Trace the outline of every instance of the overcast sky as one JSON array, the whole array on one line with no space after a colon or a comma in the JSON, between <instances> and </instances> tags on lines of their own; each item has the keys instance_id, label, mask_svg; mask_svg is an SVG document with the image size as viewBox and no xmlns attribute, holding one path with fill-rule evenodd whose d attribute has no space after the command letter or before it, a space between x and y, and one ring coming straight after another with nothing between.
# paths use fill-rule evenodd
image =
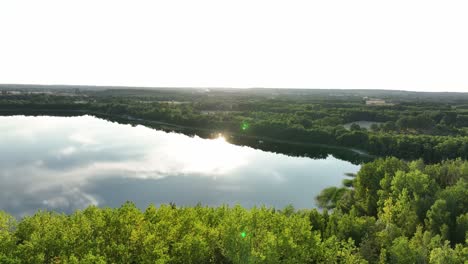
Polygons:
<instances>
[{"instance_id":1,"label":"overcast sky","mask_svg":"<svg viewBox=\"0 0 468 264\"><path fill-rule=\"evenodd\" d=\"M245 87L392 89L424 91L468 91L468 1L397 1L354 1L234 0L230 1L216 0L121 1L115 0L43 1L0 0L0 83L70 84L148 86Z\"/></svg>"}]
</instances>

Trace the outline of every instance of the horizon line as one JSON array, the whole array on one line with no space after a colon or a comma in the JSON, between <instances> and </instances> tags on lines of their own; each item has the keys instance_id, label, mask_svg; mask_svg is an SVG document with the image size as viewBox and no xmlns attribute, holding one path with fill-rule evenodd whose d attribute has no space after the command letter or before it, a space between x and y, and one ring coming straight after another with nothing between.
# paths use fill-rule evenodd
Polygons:
<instances>
[{"instance_id":1,"label":"horizon line","mask_svg":"<svg viewBox=\"0 0 468 264\"><path fill-rule=\"evenodd\" d=\"M0 87L9 85L14 86L63 86L74 87L79 86L83 87L106 88L132 88L155 89L273 89L296 90L332 90L355 91L383 91L402 92L425 93L457 93L464 94L468 93L468 92L452 91L426 91L398 89L390 89L368 88L320 88L312 87L308 88L288 87L264 87L258 86L244 87L222 86L145 86L147 85L141 86L115 85L105 85L83 84L50 84L18 83L0 83Z\"/></svg>"}]
</instances>

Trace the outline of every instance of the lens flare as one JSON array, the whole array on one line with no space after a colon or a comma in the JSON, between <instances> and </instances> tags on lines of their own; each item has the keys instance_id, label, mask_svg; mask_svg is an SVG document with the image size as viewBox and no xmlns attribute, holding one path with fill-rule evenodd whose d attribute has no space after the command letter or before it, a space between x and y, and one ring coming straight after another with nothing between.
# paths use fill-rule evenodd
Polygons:
<instances>
[{"instance_id":1,"label":"lens flare","mask_svg":"<svg viewBox=\"0 0 468 264\"><path fill-rule=\"evenodd\" d=\"M249 124L248 123L244 121L245 122L242 122L241 126L241 130L245 131L249 129Z\"/></svg>"}]
</instances>

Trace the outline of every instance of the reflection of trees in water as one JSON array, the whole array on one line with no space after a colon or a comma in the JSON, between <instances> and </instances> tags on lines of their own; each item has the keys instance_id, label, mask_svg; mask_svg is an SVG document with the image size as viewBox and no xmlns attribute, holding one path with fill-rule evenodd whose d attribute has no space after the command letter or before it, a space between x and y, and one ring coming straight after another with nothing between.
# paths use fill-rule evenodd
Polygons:
<instances>
[{"instance_id":1,"label":"reflection of trees in water","mask_svg":"<svg viewBox=\"0 0 468 264\"><path fill-rule=\"evenodd\" d=\"M270 142L266 140L260 141L253 139L247 139L239 137L229 142L240 145L244 145L256 148L265 151L280 153L292 156L296 156L307 157L314 159L324 159L331 155L339 159L343 160L348 161L354 164L360 164L372 160L370 156L361 155L349 149L343 148L328 147L321 145L307 145L293 144L274 142Z\"/></svg>"},{"instance_id":2,"label":"reflection of trees in water","mask_svg":"<svg viewBox=\"0 0 468 264\"><path fill-rule=\"evenodd\" d=\"M350 149L337 147L314 144L304 145L306 144L294 144L278 142L274 140L270 141L262 138L260 141L259 138L253 136L231 135L228 139L227 137L228 142L236 145L247 146L265 151L279 153L294 156L308 157L314 159L324 159L331 155L336 158L350 162L354 164L360 164L374 160L371 156L359 153ZM198 136L202 138L211 138L215 137L219 134L214 132L210 129L202 129L182 127L159 124L154 124L156 122L140 120L136 121L114 116L110 116L96 115L97 117L105 119L109 121L116 122L123 124L142 125L167 132L173 132L182 133L189 136Z\"/></svg>"},{"instance_id":3,"label":"reflection of trees in water","mask_svg":"<svg viewBox=\"0 0 468 264\"><path fill-rule=\"evenodd\" d=\"M308 157L314 159L324 159L331 155L336 158L350 162L354 164L360 164L373 160L372 157L355 151L351 149L338 147L315 144L309 144L289 143L279 142L274 139L270 140L263 138L252 136L232 135L226 140L230 143L237 145L246 146L265 151L279 153L293 156ZM10 110L2 111L0 115L19 115L40 116L44 115L53 116L71 117L76 116L82 116L86 114L90 114L94 116L111 122L115 122L121 124L128 124L133 126L140 125L167 132L175 132L184 134L190 136L198 136L206 139L215 137L219 133L213 133L213 129L206 129L185 127L176 125L166 124L161 122L137 119L132 119L128 117L123 117L115 116L99 113L92 113L81 111L72 110L68 111L60 110L47 110L25 109L19 110Z\"/></svg>"}]
</instances>

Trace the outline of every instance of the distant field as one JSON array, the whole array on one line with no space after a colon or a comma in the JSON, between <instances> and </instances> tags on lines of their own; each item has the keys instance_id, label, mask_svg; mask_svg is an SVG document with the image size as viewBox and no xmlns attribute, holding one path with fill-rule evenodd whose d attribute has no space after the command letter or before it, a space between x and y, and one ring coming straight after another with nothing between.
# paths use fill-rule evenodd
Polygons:
<instances>
[{"instance_id":1,"label":"distant field","mask_svg":"<svg viewBox=\"0 0 468 264\"><path fill-rule=\"evenodd\" d=\"M370 126L371 128L372 124L376 124L379 125L383 123L383 122L365 121L355 121L353 122L349 122L351 123L344 124L344 127L349 130L352 124L356 124L360 126L361 128L370 129Z\"/></svg>"}]
</instances>

